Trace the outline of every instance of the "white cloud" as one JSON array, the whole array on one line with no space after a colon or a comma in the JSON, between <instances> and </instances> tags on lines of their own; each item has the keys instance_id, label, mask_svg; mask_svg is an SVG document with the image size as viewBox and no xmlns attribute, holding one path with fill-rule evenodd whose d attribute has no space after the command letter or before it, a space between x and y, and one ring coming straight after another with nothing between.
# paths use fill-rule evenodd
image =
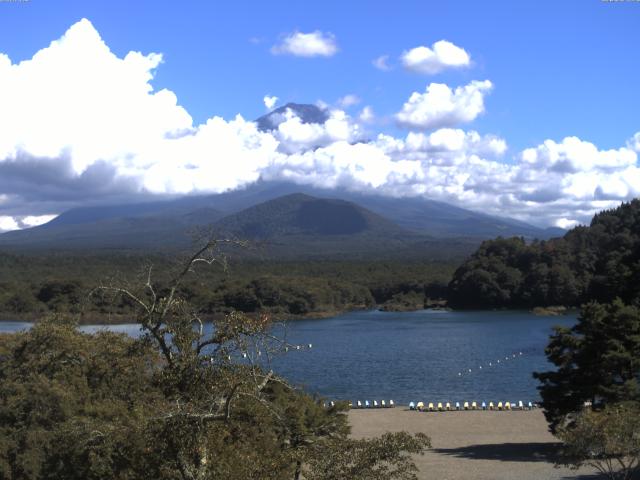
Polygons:
<instances>
[{"instance_id":1,"label":"white cloud","mask_svg":"<svg viewBox=\"0 0 640 480\"><path fill-rule=\"evenodd\" d=\"M628 148L632 149L637 152L640 153L640 132L637 132L627 143Z\"/></svg>"},{"instance_id":2,"label":"white cloud","mask_svg":"<svg viewBox=\"0 0 640 480\"><path fill-rule=\"evenodd\" d=\"M18 223L13 217L9 216L0 216L0 232L4 232L9 231L16 230L20 229L20 225Z\"/></svg>"},{"instance_id":3,"label":"white cloud","mask_svg":"<svg viewBox=\"0 0 640 480\"><path fill-rule=\"evenodd\" d=\"M460 68L470 66L470 57L465 50L444 39L434 43L431 48L424 46L419 46L404 52L401 57L401 62L406 69L414 72L431 75L436 74L448 68Z\"/></svg>"},{"instance_id":4,"label":"white cloud","mask_svg":"<svg viewBox=\"0 0 640 480\"><path fill-rule=\"evenodd\" d=\"M567 137L561 143L557 143L552 140L546 140L542 145L524 150L522 154L522 159L524 163L534 166L538 169L543 169L565 173L571 173L595 171L615 171L635 165L637 156L630 148L621 148L617 150L600 151L594 144L583 141L576 137Z\"/></svg>"},{"instance_id":5,"label":"white cloud","mask_svg":"<svg viewBox=\"0 0 640 480\"><path fill-rule=\"evenodd\" d=\"M297 31L283 37L279 43L271 48L271 52L276 55L284 54L302 57L314 57L318 56L329 57L334 55L339 51L334 34L326 33L317 30L309 33L303 33Z\"/></svg>"},{"instance_id":6,"label":"white cloud","mask_svg":"<svg viewBox=\"0 0 640 480\"><path fill-rule=\"evenodd\" d=\"M20 219L20 223L25 227L32 227L44 224L49 222L54 219L58 215L41 215L37 216L26 216Z\"/></svg>"},{"instance_id":7,"label":"white cloud","mask_svg":"<svg viewBox=\"0 0 640 480\"><path fill-rule=\"evenodd\" d=\"M414 92L403 106L401 111L396 115L396 119L401 126L421 130L455 126L459 124L471 122L479 115L484 112L484 95L492 89L492 83L488 80L483 81L474 81L463 87L458 87L453 90L445 84L432 83L427 86L425 93Z\"/></svg>"},{"instance_id":8,"label":"white cloud","mask_svg":"<svg viewBox=\"0 0 640 480\"><path fill-rule=\"evenodd\" d=\"M347 108L358 104L362 101L361 100L357 95L353 94L347 94L339 99L337 103L342 108Z\"/></svg>"},{"instance_id":9,"label":"white cloud","mask_svg":"<svg viewBox=\"0 0 640 480\"><path fill-rule=\"evenodd\" d=\"M471 121L484 111L484 96L491 88L491 82L474 82L453 90L442 84L430 84L424 93L414 93L396 119L414 129L403 138L382 134L368 141L361 123L372 120L373 112L366 106L356 120L341 110L329 110L329 118L322 124L306 123L289 111L274 132L260 132L255 123L238 116L230 121L216 116L196 125L171 90L156 91L150 82L161 61L161 55L131 52L121 58L112 53L86 19L73 26L62 38L36 53L32 59L16 64L0 53L0 173L0 229L7 230L34 225L67 208L85 204L122 203L135 196L211 193L240 187L262 178L284 180L398 196L424 196L496 215L507 215L536 223L567 226L586 221L596 211L640 195L640 171L635 150L637 135L624 147L603 151L590 142L573 137L546 141L504 160L508 152L505 139L451 127Z\"/></svg>"},{"instance_id":10,"label":"white cloud","mask_svg":"<svg viewBox=\"0 0 640 480\"><path fill-rule=\"evenodd\" d=\"M383 71L387 71L391 70L391 68L388 63L389 57L389 55L381 55L373 60L372 63L374 67L378 69Z\"/></svg>"},{"instance_id":11,"label":"white cloud","mask_svg":"<svg viewBox=\"0 0 640 480\"><path fill-rule=\"evenodd\" d=\"M373 110L371 106L365 106L361 111L358 117L359 121L363 123L368 123L373 121L375 117L374 111Z\"/></svg>"},{"instance_id":12,"label":"white cloud","mask_svg":"<svg viewBox=\"0 0 640 480\"><path fill-rule=\"evenodd\" d=\"M579 223L578 221L570 219L564 218L560 218L555 221L555 226L564 229L570 229L578 225Z\"/></svg>"},{"instance_id":13,"label":"white cloud","mask_svg":"<svg viewBox=\"0 0 640 480\"><path fill-rule=\"evenodd\" d=\"M329 110L329 118L323 123L304 123L291 109L287 109L283 121L279 123L277 129L272 131L274 138L279 142L278 151L289 154L296 153L329 145L335 142L342 142L353 143L361 139L363 133L360 127L348 114L340 110Z\"/></svg>"},{"instance_id":14,"label":"white cloud","mask_svg":"<svg viewBox=\"0 0 640 480\"><path fill-rule=\"evenodd\" d=\"M278 100L278 96L270 96L266 95L265 97L264 95L263 101L265 106L268 110L272 110L276 104Z\"/></svg>"}]
</instances>

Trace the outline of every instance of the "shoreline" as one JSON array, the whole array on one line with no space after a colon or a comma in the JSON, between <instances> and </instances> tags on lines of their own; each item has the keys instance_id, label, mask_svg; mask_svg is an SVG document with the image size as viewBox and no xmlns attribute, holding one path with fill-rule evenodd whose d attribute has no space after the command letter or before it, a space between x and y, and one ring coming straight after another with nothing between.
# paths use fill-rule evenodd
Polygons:
<instances>
[{"instance_id":1,"label":"shoreline","mask_svg":"<svg viewBox=\"0 0 640 480\"><path fill-rule=\"evenodd\" d=\"M399 405L394 408L380 409L353 409L348 412L352 438L368 438L388 432L406 431L410 433L424 433L431 438L432 447L422 456L418 455L413 458L419 470L417 479L476 480L541 480L596 479L595 470L590 468L575 470L565 467L556 468L554 463L559 445L557 440L548 430L548 425L540 409L525 411L486 411L422 412L410 411L408 407Z\"/></svg>"},{"instance_id":2,"label":"shoreline","mask_svg":"<svg viewBox=\"0 0 640 480\"><path fill-rule=\"evenodd\" d=\"M383 304L379 304L371 308L353 308L342 310L328 310L312 312L302 315L272 313L275 319L273 323L282 322L294 322L300 320L320 320L334 317L350 313L370 311L377 311L391 313L419 312L423 310L450 311L466 312L470 310L464 309L455 309L439 306L427 306L410 310L395 310L385 309ZM136 320L128 316L115 314L103 316L91 313L83 315L77 324L82 325L113 325L136 324ZM0 312L0 323L15 322L36 323L46 316L55 315L57 312L50 312L19 314ZM555 312L543 313L537 307L533 309L521 309L535 316L565 316L576 312L576 309L566 308L560 313ZM229 312L219 312L202 317L208 320L217 318ZM503 311L514 310L521 311L518 309L480 309L477 311ZM250 312L246 315L260 315L262 312ZM78 314L59 313L62 315L77 316Z\"/></svg>"}]
</instances>

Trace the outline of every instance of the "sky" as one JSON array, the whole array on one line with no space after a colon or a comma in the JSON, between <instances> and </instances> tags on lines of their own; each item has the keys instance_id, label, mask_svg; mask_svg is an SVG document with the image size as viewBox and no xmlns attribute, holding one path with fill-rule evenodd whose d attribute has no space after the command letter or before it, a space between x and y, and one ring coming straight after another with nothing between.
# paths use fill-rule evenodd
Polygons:
<instances>
[{"instance_id":1,"label":"sky","mask_svg":"<svg viewBox=\"0 0 640 480\"><path fill-rule=\"evenodd\" d=\"M0 232L43 224L68 208L221 192L245 187L259 180L278 180L400 197L421 196L496 215L512 217L542 226L570 227L587 222L594 213L640 196L640 97L638 89L640 68L640 1L567 0L558 1L365 1L333 2L87 1L0 0ZM312 103L327 109L330 118L323 124L305 124L291 111L269 133L258 130L254 119L288 102Z\"/></svg>"}]
</instances>

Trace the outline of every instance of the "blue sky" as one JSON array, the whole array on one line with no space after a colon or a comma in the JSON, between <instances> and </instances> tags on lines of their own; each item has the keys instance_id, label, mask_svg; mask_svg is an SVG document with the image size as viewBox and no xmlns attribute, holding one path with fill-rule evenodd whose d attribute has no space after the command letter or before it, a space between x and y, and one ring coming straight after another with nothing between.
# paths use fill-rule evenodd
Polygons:
<instances>
[{"instance_id":1,"label":"blue sky","mask_svg":"<svg viewBox=\"0 0 640 480\"><path fill-rule=\"evenodd\" d=\"M63 35L74 24L86 17L116 58L122 59L131 51L163 54L150 83L154 91L171 90L196 127L216 115L230 122L238 114L249 121L265 113L264 95L278 96L278 106L289 101L307 103L322 101L356 119L364 107L370 107L376 116L361 127L364 136L349 138L350 143L382 133L404 140L410 128L399 126L397 115L413 92L423 93L430 83L446 84L452 89L488 79L493 87L482 95L483 109L469 120L439 125L502 139L508 148L478 172L473 169L450 171L431 186L424 156L420 157L422 189L415 182L392 184L379 181L377 173L349 184L349 188L374 189L393 195L418 194L543 224L571 225L586 220L593 211L636 195L640 187L624 168L637 168L637 159L591 160L597 173L582 187L566 176L554 177L548 186L527 184L523 178L538 174L584 174L562 140L570 136L593 145L599 152L626 148L632 153L635 134L640 131L640 96L638 92L640 29L640 2L578 1L427 1L271 2L55 1L32 0L0 3L0 49L16 66ZM431 47L443 39L468 53L470 64L429 74L417 73L402 65L401 54L419 46ZM0 195L7 197L0 213L22 228L25 216L53 215L76 202L71 194L56 203L55 198L33 198L0 182ZM319 32L338 46L335 55L307 57L273 53L272 48L294 33ZM238 174L241 180L227 184L158 187L158 179L116 188L151 194L202 193L241 186L255 178ZM500 173L500 179L478 177L484 172L500 170L502 164L518 166L526 149L538 149L538 158L526 162L541 167L536 171ZM512 191L502 199L489 185L508 181L523 181L523 196ZM359 103L340 108L338 99L348 94L358 97ZM605 177L614 167L632 183L623 188L619 178ZM527 211L537 203L549 209L542 219ZM371 61L386 54L389 70L376 69ZM82 159L84 170L71 160L78 179L92 163ZM290 176L295 181L314 177L316 170ZM110 192L88 200L99 203L114 198ZM444 177L455 178L462 183L448 189ZM566 189L562 199L550 194L549 189ZM391 155L393 162L417 159L416 151L411 158ZM538 148L549 140L557 143L543 152ZM117 176L122 179L124 169L116 158ZM65 188L82 188L73 178ZM428 135L438 128L417 128ZM465 150L465 155L487 155ZM314 182L333 185L325 178Z\"/></svg>"}]
</instances>

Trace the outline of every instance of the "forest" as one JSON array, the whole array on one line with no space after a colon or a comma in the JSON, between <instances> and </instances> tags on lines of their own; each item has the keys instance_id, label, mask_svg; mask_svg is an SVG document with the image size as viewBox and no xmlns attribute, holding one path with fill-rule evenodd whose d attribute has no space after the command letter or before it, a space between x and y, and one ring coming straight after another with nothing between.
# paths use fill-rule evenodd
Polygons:
<instances>
[{"instance_id":1,"label":"forest","mask_svg":"<svg viewBox=\"0 0 640 480\"><path fill-rule=\"evenodd\" d=\"M183 295L193 301L204 315L221 314L236 310L248 313L267 312L284 318L328 316L350 310L378 307L391 310L408 310L424 308L445 297L447 284L456 267L456 260L441 261L343 260L272 261L258 260L232 260L225 266L218 266L191 278L181 286ZM131 321L132 304L123 299L114 299L91 293L99 285L116 282L127 284L135 283L146 275L150 266L158 272L174 270L182 258L168 255L142 255L138 253L84 254L5 254L0 254L0 317L7 319L38 319L42 314L55 313L81 314L82 322L106 322Z\"/></svg>"},{"instance_id":2,"label":"forest","mask_svg":"<svg viewBox=\"0 0 640 480\"><path fill-rule=\"evenodd\" d=\"M577 307L590 300L609 302L618 297L628 304L638 304L640 300L640 200L636 199L615 209L604 211L595 215L589 226L579 226L569 231L562 238L527 243L521 238L499 238L484 242L476 252L456 270L448 289L449 304L455 308L528 308L560 305L571 307Z\"/></svg>"}]
</instances>

